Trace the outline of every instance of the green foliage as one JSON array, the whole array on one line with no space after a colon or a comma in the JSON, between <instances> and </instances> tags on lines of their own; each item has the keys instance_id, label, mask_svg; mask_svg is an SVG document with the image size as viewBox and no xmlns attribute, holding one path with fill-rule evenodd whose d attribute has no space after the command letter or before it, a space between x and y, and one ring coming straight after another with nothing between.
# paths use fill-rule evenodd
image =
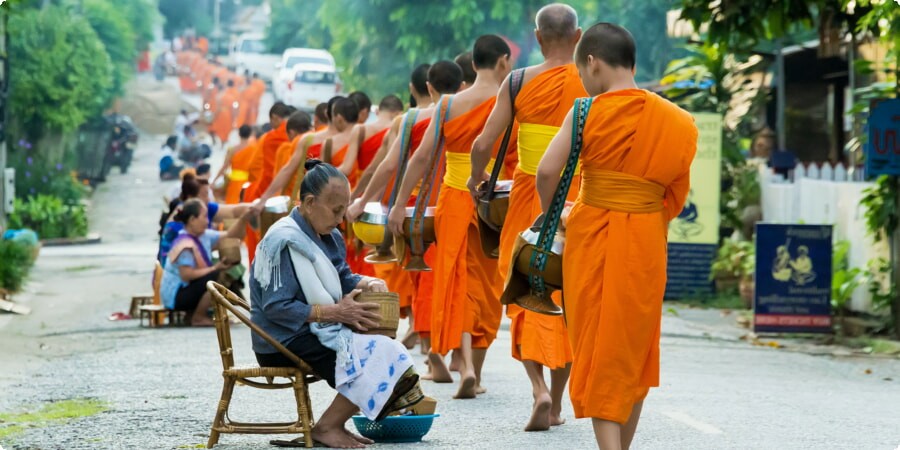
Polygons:
<instances>
[{"instance_id":1,"label":"green foliage","mask_svg":"<svg viewBox=\"0 0 900 450\"><path fill-rule=\"evenodd\" d=\"M891 309L893 301L898 296L898 291L897 286L891 281L892 267L890 261L884 258L877 258L869 262L866 272L868 280L868 288L872 298L872 302L873 310L877 312L885 311Z\"/></svg>"},{"instance_id":2,"label":"green foliage","mask_svg":"<svg viewBox=\"0 0 900 450\"><path fill-rule=\"evenodd\" d=\"M11 91L10 116L21 124L32 141L49 128L72 131L89 118L101 113L109 96L97 94L109 92L112 86L112 73L111 62L97 34L83 17L71 14L62 7L50 6L41 10L26 9L15 12L9 23L10 39L9 43Z\"/></svg>"},{"instance_id":3,"label":"green foliage","mask_svg":"<svg viewBox=\"0 0 900 450\"><path fill-rule=\"evenodd\" d=\"M868 233L878 242L883 238L893 235L900 223L900 213L897 209L897 197L900 193L897 188L897 182L892 178L882 174L876 181L874 186L865 190L861 203L865 210L865 220Z\"/></svg>"},{"instance_id":4,"label":"green foliage","mask_svg":"<svg viewBox=\"0 0 900 450\"><path fill-rule=\"evenodd\" d=\"M761 204L761 189L759 181L759 175L757 167L742 160L736 163L726 163L723 173L724 177L732 180L730 187L722 193L722 222L727 226L739 230L745 228L741 215L746 207Z\"/></svg>"},{"instance_id":5,"label":"green foliage","mask_svg":"<svg viewBox=\"0 0 900 450\"><path fill-rule=\"evenodd\" d=\"M84 14L91 26L96 32L102 42L111 61L113 69L112 88L108 93L107 102L124 93L124 86L133 73L134 62L137 56L137 51L135 45L136 39L131 27L121 8L113 6L108 0L85 0L83 7Z\"/></svg>"},{"instance_id":6,"label":"green foliage","mask_svg":"<svg viewBox=\"0 0 900 450\"><path fill-rule=\"evenodd\" d=\"M755 272L755 243L751 241L743 241L731 239L725 239L719 248L711 267L711 279L718 278L733 278L744 279L752 277Z\"/></svg>"},{"instance_id":7,"label":"green foliage","mask_svg":"<svg viewBox=\"0 0 900 450\"><path fill-rule=\"evenodd\" d=\"M699 30L704 26L709 26L706 30L706 41L718 44L730 50L748 50L763 40L771 40L783 37L799 27L812 27L818 1L806 0L732 0L711 3L707 0L681 0L681 18L690 21L695 29Z\"/></svg>"},{"instance_id":8,"label":"green foliage","mask_svg":"<svg viewBox=\"0 0 900 450\"><path fill-rule=\"evenodd\" d=\"M83 205L67 205L60 198L48 195L39 194L35 196L29 196L24 200L17 198L14 204L14 211L9 217L9 227L13 229L27 228L36 231L41 239L81 237L87 235L87 218L85 209Z\"/></svg>"},{"instance_id":9,"label":"green foliage","mask_svg":"<svg viewBox=\"0 0 900 450\"><path fill-rule=\"evenodd\" d=\"M849 266L848 254L850 247L850 241L843 240L835 243L833 247L832 260L832 271L831 302L834 312L842 316L848 302L851 298L853 293L859 286L864 284L866 280L865 273L857 267L851 268Z\"/></svg>"},{"instance_id":10,"label":"green foliage","mask_svg":"<svg viewBox=\"0 0 900 450\"><path fill-rule=\"evenodd\" d=\"M405 91L410 70L417 65L451 58L469 49L480 34L495 33L507 37L521 48L522 54L516 65L522 66L534 61L538 50L533 34L535 13L548 2L541 0L528 0L519 2L462 0L451 0L444 2L410 2L406 0L271 0L272 22L267 32L267 40L272 52L280 52L289 47L309 47L326 48L334 55L348 90L361 89L367 91L373 98ZM636 2L617 0L602 3L585 0L567 2L579 12L581 27L586 28L601 20L619 23L633 32L638 46L637 77L639 81L651 81L661 76L667 56L672 52L672 41L666 36L665 14L672 4L671 0L651 0Z\"/></svg>"},{"instance_id":11,"label":"green foliage","mask_svg":"<svg viewBox=\"0 0 900 450\"><path fill-rule=\"evenodd\" d=\"M28 244L23 242L8 240L0 240L0 288L13 292L19 291L23 286L33 263L33 256L34 246Z\"/></svg>"},{"instance_id":12,"label":"green foliage","mask_svg":"<svg viewBox=\"0 0 900 450\"><path fill-rule=\"evenodd\" d=\"M9 155L8 164L16 170L16 194L20 197L33 196L43 194L60 198L67 205L79 205L81 200L88 194L88 189L61 163L55 164L48 164L29 142L23 139L12 144Z\"/></svg>"},{"instance_id":13,"label":"green foliage","mask_svg":"<svg viewBox=\"0 0 900 450\"><path fill-rule=\"evenodd\" d=\"M144 50L150 42L154 41L154 25L160 20L160 16L157 6L157 0L109 0L120 10L123 16L130 25L135 47L139 51Z\"/></svg>"}]
</instances>

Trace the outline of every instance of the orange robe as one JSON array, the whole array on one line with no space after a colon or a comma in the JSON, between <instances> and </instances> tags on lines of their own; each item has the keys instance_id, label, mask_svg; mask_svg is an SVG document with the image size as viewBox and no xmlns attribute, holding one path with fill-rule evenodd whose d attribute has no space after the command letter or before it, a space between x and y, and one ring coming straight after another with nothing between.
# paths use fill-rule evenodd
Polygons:
<instances>
[{"instance_id":1,"label":"orange robe","mask_svg":"<svg viewBox=\"0 0 900 450\"><path fill-rule=\"evenodd\" d=\"M250 143L244 148L236 152L232 157L231 166L231 170L228 176L228 180L226 189L225 204L235 204L240 203L240 195L243 184L249 180L249 173L250 163L254 154L256 145L255 143Z\"/></svg>"},{"instance_id":2,"label":"orange robe","mask_svg":"<svg viewBox=\"0 0 900 450\"><path fill-rule=\"evenodd\" d=\"M357 163L358 170L362 172L366 170L374 159L381 146L384 139L391 127L387 127L375 134L365 139L362 145L358 150Z\"/></svg>"},{"instance_id":3,"label":"orange robe","mask_svg":"<svg viewBox=\"0 0 900 450\"><path fill-rule=\"evenodd\" d=\"M530 227L541 212L540 200L537 194L535 180L536 169L550 141L569 113L576 98L587 96L574 63L547 70L537 75L523 86L516 99L516 117L519 137L513 186L509 199L509 212L502 227L498 265L501 275L507 277L514 245L519 234ZM511 318L512 356L516 359L534 361L551 369L563 368L572 361L572 352L563 318L558 316L549 316L525 310L515 305L508 305L506 314ZM570 190L570 197L577 195L580 176L576 177ZM557 292L553 298L559 305L561 298Z\"/></svg>"},{"instance_id":4,"label":"orange robe","mask_svg":"<svg viewBox=\"0 0 900 450\"><path fill-rule=\"evenodd\" d=\"M255 97L253 85L247 85L241 91L239 97L239 109L236 120L236 125L238 128L244 125L255 125L256 117L250 118L249 110Z\"/></svg>"},{"instance_id":5,"label":"orange robe","mask_svg":"<svg viewBox=\"0 0 900 450\"><path fill-rule=\"evenodd\" d=\"M463 332L472 335L472 348L487 349L494 340L501 321L502 309L499 300L503 284L495 260L486 258L481 249L474 203L466 185L471 170L470 155L472 144L481 131L497 99L492 97L474 108L443 124L441 132L445 140L444 148L446 168L437 203L435 216L436 248L436 264L434 268L434 289L431 339L433 351L442 355L460 346Z\"/></svg>"},{"instance_id":6,"label":"orange robe","mask_svg":"<svg viewBox=\"0 0 900 450\"><path fill-rule=\"evenodd\" d=\"M212 124L209 126L209 132L217 135L222 142L226 143L234 127L235 113L233 105L239 98L239 93L236 88L231 87L226 89L219 98L217 102L218 108Z\"/></svg>"},{"instance_id":7,"label":"orange robe","mask_svg":"<svg viewBox=\"0 0 900 450\"><path fill-rule=\"evenodd\" d=\"M255 124L258 122L259 114L259 107L262 97L266 90L266 83L259 79L254 79L250 84L250 88L252 88L252 96L250 96L247 112L247 115L245 119L247 124Z\"/></svg>"},{"instance_id":8,"label":"orange robe","mask_svg":"<svg viewBox=\"0 0 900 450\"><path fill-rule=\"evenodd\" d=\"M275 162L273 170L273 180L275 174L278 174L287 164L293 155L295 149L300 141L301 135L298 135L293 139L280 145L276 153ZM290 190L286 190L285 192L290 192Z\"/></svg>"},{"instance_id":9,"label":"orange robe","mask_svg":"<svg viewBox=\"0 0 900 450\"><path fill-rule=\"evenodd\" d=\"M344 232L347 252L347 261L350 268L353 273L369 276L375 276L375 272L372 266L364 261L365 252L358 249L352 234ZM336 167L342 164L349 148L348 143L336 151L332 153L330 164ZM351 191L355 188L359 177L359 169L354 161L354 166L350 173L347 177L349 181Z\"/></svg>"},{"instance_id":10,"label":"orange robe","mask_svg":"<svg viewBox=\"0 0 900 450\"><path fill-rule=\"evenodd\" d=\"M414 318L413 329L423 339L430 337L433 306L434 272L405 272L410 274L415 290L415 295L411 306ZM418 148L430 123L430 117L416 123L411 130L409 152L407 159L413 155ZM426 264L430 267L434 268L436 264L435 252L437 247L431 244L423 256ZM388 203L391 190L395 181L396 171L388 185L383 200L384 205ZM435 206L437 201L437 195L432 195L428 206ZM415 198L410 198L407 206L415 206ZM433 191L437 190L437 185Z\"/></svg>"},{"instance_id":11,"label":"orange robe","mask_svg":"<svg viewBox=\"0 0 900 450\"><path fill-rule=\"evenodd\" d=\"M197 48L201 53L201 54L205 56L208 53L209 45L208 39L205 37L201 37L197 40L196 44Z\"/></svg>"},{"instance_id":12,"label":"orange robe","mask_svg":"<svg viewBox=\"0 0 900 450\"><path fill-rule=\"evenodd\" d=\"M668 221L680 213L690 188L690 166L696 151L697 131L689 114L661 97L643 90L631 89L598 95L586 119L581 157L583 182L578 199L568 216L566 230L567 245L563 254L565 309L569 333L575 355L570 377L570 395L576 417L591 417L622 423L626 422L635 403L643 399L650 388L659 384L659 342L663 296L666 283ZM624 176L632 179L617 182Z\"/></svg>"},{"instance_id":13,"label":"orange robe","mask_svg":"<svg viewBox=\"0 0 900 450\"><path fill-rule=\"evenodd\" d=\"M286 130L286 119L276 128L265 134L266 138L260 146L261 153L259 157L262 161L262 168L258 185L256 189L257 196L261 195L267 190L275 175L275 164L278 150L281 145L289 142Z\"/></svg>"}]
</instances>

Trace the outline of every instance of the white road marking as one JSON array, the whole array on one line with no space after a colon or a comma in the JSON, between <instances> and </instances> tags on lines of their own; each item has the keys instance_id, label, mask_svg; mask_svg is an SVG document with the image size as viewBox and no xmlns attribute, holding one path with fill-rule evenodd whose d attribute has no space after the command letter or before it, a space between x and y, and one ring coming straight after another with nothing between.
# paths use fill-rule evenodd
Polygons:
<instances>
[{"instance_id":1,"label":"white road marking","mask_svg":"<svg viewBox=\"0 0 900 450\"><path fill-rule=\"evenodd\" d=\"M695 429L706 434L725 434L722 430L710 424L697 420L685 413L680 411L664 410L666 411L660 411L660 413L672 419Z\"/></svg>"}]
</instances>

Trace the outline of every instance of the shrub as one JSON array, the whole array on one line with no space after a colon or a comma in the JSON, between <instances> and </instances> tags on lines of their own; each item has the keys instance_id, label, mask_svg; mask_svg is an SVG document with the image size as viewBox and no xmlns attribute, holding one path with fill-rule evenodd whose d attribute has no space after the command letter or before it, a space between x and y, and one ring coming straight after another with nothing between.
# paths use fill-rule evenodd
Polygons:
<instances>
[{"instance_id":1,"label":"shrub","mask_svg":"<svg viewBox=\"0 0 900 450\"><path fill-rule=\"evenodd\" d=\"M22 242L7 240L0 240L0 288L13 292L19 291L23 286L31 267L33 263L33 253L34 247Z\"/></svg>"},{"instance_id":2,"label":"shrub","mask_svg":"<svg viewBox=\"0 0 900 450\"><path fill-rule=\"evenodd\" d=\"M29 228L37 232L41 239L81 237L87 234L87 218L84 206L79 204L67 205L58 197L40 194L36 196L28 196L27 201L17 198L14 205L15 211L9 216L9 227L15 229Z\"/></svg>"}]
</instances>

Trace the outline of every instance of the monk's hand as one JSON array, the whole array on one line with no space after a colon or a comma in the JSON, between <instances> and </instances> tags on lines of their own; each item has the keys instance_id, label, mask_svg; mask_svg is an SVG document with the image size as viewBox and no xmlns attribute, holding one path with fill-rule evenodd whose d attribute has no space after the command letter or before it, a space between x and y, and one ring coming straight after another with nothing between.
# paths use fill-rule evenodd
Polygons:
<instances>
[{"instance_id":1,"label":"monk's hand","mask_svg":"<svg viewBox=\"0 0 900 450\"><path fill-rule=\"evenodd\" d=\"M384 280L376 278L370 278L366 285L367 289L371 292L388 292L386 284Z\"/></svg>"},{"instance_id":2,"label":"monk's hand","mask_svg":"<svg viewBox=\"0 0 900 450\"><path fill-rule=\"evenodd\" d=\"M347 222L355 222L364 211L364 205L361 198L356 198L349 206L345 215Z\"/></svg>"},{"instance_id":3,"label":"monk's hand","mask_svg":"<svg viewBox=\"0 0 900 450\"><path fill-rule=\"evenodd\" d=\"M405 219L405 207L395 206L391 208L388 219L388 226L391 231L394 235L398 236L402 235L403 223Z\"/></svg>"},{"instance_id":4,"label":"monk's hand","mask_svg":"<svg viewBox=\"0 0 900 450\"><path fill-rule=\"evenodd\" d=\"M491 177L486 172L482 172L479 176L470 176L467 182L467 186L473 198L477 201L484 193L479 190L480 185L484 182L488 181Z\"/></svg>"},{"instance_id":5,"label":"monk's hand","mask_svg":"<svg viewBox=\"0 0 900 450\"><path fill-rule=\"evenodd\" d=\"M355 297L362 291L359 289L355 289L339 300L335 321L346 324L355 330L365 332L372 328L377 327L381 318L377 311L380 305L373 303L356 302Z\"/></svg>"}]
</instances>

